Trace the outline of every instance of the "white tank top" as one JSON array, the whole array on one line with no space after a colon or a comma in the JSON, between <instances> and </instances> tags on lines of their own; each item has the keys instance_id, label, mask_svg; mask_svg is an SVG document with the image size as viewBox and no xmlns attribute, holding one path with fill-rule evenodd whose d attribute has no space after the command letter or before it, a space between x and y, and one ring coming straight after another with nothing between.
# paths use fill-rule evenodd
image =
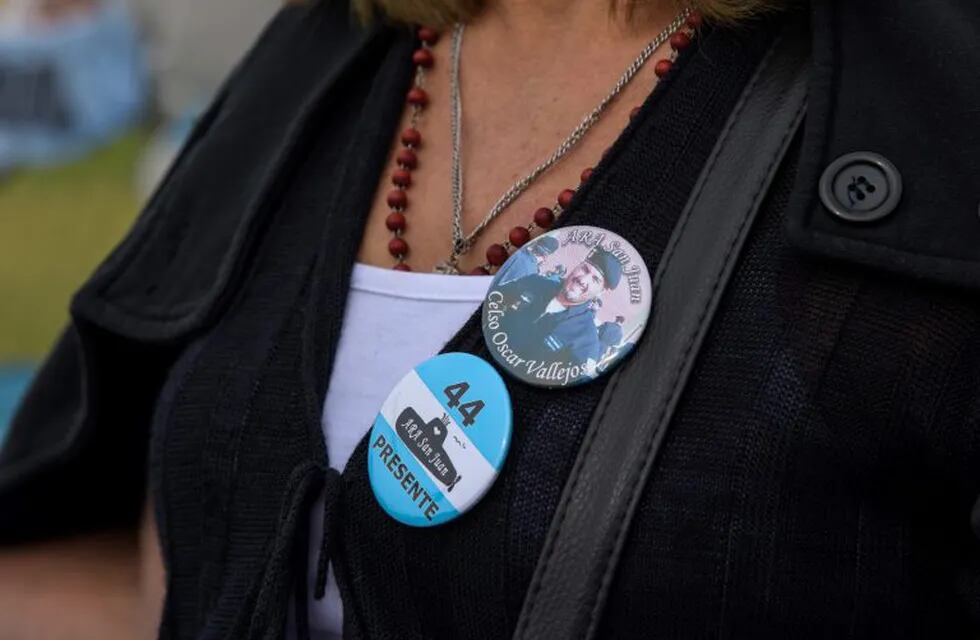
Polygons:
<instances>
[{"instance_id":1,"label":"white tank top","mask_svg":"<svg viewBox=\"0 0 980 640\"><path fill-rule=\"evenodd\" d=\"M321 424L332 469L343 470L357 444L370 429L381 405L394 385L416 365L439 352L483 301L491 280L490 276L453 276L396 271L356 263L353 270L343 323L322 415ZM342 633L342 607L332 569L328 577L326 595L321 601L310 600L310 631L315 640L340 640ZM316 503L311 521L311 566L309 570L309 593L313 593L317 557L322 531L322 497Z\"/></svg>"}]
</instances>

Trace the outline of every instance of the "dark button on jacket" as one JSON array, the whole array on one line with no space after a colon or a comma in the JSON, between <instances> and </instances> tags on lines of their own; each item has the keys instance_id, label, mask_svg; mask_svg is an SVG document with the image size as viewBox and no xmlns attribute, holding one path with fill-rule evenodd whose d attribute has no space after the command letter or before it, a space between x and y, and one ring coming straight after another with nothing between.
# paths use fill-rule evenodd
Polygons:
<instances>
[{"instance_id":1,"label":"dark button on jacket","mask_svg":"<svg viewBox=\"0 0 980 640\"><path fill-rule=\"evenodd\" d=\"M842 156L830 164L822 175L819 186L821 201L830 213L844 220L854 222L871 222L885 217L892 213L901 201L902 191L902 180L898 169L885 158L877 154L866 152L857 152Z\"/></svg>"}]
</instances>

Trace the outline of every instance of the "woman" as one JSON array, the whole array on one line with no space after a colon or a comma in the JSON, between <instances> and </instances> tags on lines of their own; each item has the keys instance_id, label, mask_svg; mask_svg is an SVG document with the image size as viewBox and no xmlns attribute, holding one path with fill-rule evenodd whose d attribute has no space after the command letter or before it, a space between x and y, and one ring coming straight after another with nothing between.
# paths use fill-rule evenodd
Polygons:
<instances>
[{"instance_id":1,"label":"woman","mask_svg":"<svg viewBox=\"0 0 980 640\"><path fill-rule=\"evenodd\" d=\"M4 537L23 539L103 526L139 511L144 440L149 437L149 492L167 575L161 638L324 637L404 638L597 637L976 637L980 624L980 442L978 424L978 159L977 9L967 0L924 3L811 1L807 7L703 1L694 13L666 1L612 7L606 2L419 2L358 3L362 12L439 28L356 27L338 2L286 8L236 71L133 232L73 300L73 321L26 400L4 452L0 491ZM368 470L368 426L398 378L442 348L495 362L475 313L509 249L552 227L587 225L627 240L654 275L652 322L617 371L575 388L540 388L502 371L515 425L505 465L480 502L449 524L410 528L393 519L376 497ZM561 145L584 113L599 112L570 151ZM806 121L797 73L808 47ZM519 179L549 156L551 168L525 183ZM517 200L492 206L512 183Z\"/></svg>"}]
</instances>

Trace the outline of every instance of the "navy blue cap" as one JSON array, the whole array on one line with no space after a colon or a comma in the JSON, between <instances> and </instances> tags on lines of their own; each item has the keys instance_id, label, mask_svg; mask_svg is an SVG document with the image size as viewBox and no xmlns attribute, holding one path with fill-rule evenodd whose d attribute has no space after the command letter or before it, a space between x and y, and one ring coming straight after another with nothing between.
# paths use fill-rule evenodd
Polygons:
<instances>
[{"instance_id":1,"label":"navy blue cap","mask_svg":"<svg viewBox=\"0 0 980 640\"><path fill-rule=\"evenodd\" d=\"M596 248L587 256L587 261L589 262L603 273L607 289L615 289L618 285L620 281L622 273L622 266L618 259L611 253L601 248Z\"/></svg>"}]
</instances>

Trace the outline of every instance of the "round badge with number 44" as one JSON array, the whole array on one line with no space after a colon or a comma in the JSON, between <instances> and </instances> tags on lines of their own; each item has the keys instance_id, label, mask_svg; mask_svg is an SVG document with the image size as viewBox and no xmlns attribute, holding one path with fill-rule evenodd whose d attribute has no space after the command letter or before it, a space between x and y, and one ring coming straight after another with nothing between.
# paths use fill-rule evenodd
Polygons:
<instances>
[{"instance_id":1,"label":"round badge with number 44","mask_svg":"<svg viewBox=\"0 0 980 640\"><path fill-rule=\"evenodd\" d=\"M475 356L463 353L449 353L436 356L417 366L396 385L382 406L369 436L368 471L373 493L383 509L395 519L410 526L425 527L441 524L453 519L472 508L492 486L506 457L512 433L512 411L509 394L501 377L490 364Z\"/></svg>"}]
</instances>

